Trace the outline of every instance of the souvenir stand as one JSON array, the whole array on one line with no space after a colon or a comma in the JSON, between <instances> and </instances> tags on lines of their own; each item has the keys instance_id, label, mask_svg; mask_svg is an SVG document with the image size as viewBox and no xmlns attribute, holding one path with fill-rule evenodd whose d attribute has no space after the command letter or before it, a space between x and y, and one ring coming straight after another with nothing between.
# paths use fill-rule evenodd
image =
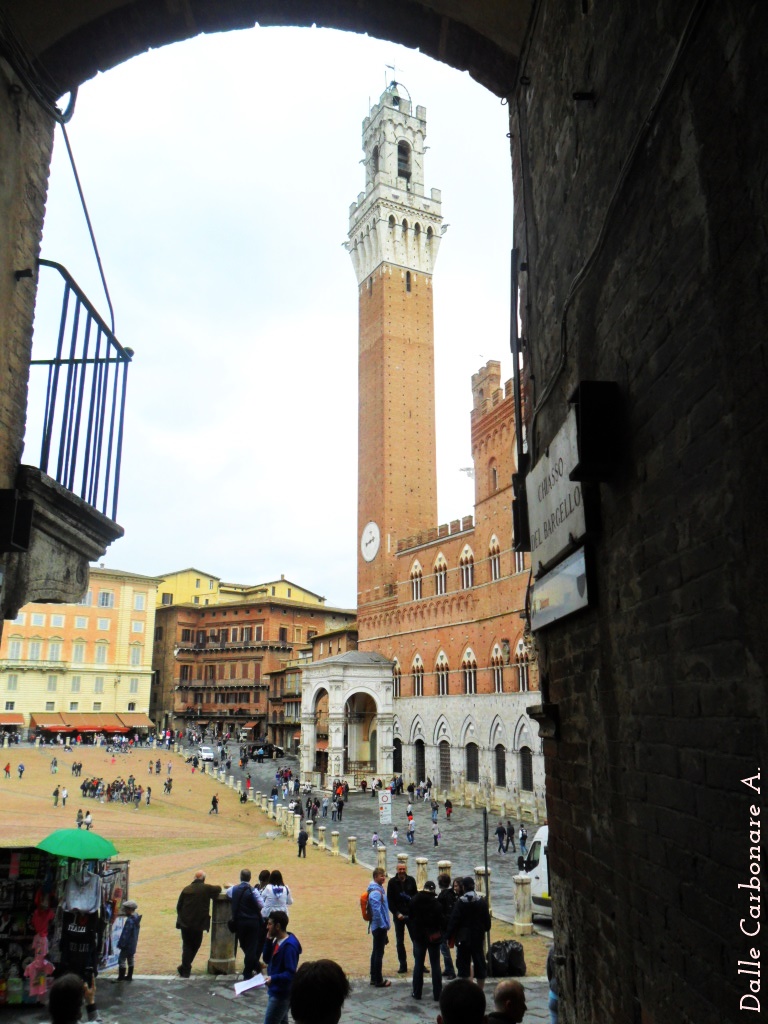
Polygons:
<instances>
[{"instance_id":1,"label":"souvenir stand","mask_svg":"<svg viewBox=\"0 0 768 1024\"><path fill-rule=\"evenodd\" d=\"M86 978L118 963L117 943L125 917L120 914L122 904L128 897L129 862L113 860L110 851L117 852L110 842L89 832L84 834L93 838L91 855L75 846L69 833L75 833L75 845L83 834L75 829L65 829L54 833L36 847L0 847L0 1005L43 1002L54 977L73 971Z\"/></svg>"}]
</instances>

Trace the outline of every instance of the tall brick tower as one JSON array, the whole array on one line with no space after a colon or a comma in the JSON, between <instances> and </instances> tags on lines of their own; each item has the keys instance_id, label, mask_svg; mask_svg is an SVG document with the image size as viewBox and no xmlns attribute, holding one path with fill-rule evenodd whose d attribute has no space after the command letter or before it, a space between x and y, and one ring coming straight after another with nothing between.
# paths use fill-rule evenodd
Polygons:
<instances>
[{"instance_id":1,"label":"tall brick tower","mask_svg":"<svg viewBox=\"0 0 768 1024\"><path fill-rule=\"evenodd\" d=\"M366 174L365 190L351 206L348 248L357 273L359 298L358 606L393 600L396 577L395 555L398 540L437 525L433 300L432 275L441 236L441 199L439 190L433 188L428 199L424 193L424 143L426 135L426 108L417 106L413 115L410 97L402 86L393 81L362 123Z\"/></svg>"}]
</instances>

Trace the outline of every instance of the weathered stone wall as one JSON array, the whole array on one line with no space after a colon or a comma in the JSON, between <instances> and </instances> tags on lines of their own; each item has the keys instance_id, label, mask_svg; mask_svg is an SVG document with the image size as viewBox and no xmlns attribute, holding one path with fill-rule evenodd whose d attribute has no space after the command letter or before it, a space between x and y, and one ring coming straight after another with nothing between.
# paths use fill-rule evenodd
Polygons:
<instances>
[{"instance_id":1,"label":"weathered stone wall","mask_svg":"<svg viewBox=\"0 0 768 1024\"><path fill-rule=\"evenodd\" d=\"M768 81L763 49L768 30L765 4L744 2L628 5L587 1L581 4L543 3L535 18L516 103L511 102L516 242L527 265L521 303L536 403L552 380L551 394L528 427L541 453L565 418L568 397L579 379L618 380L627 411L626 457L612 482L597 485L601 516L592 550L596 567L597 607L538 633L542 695L559 706L559 739L545 741L556 934L561 954L561 1021L658 1023L742 1020L738 1001L749 989L736 964L755 943L738 930L749 903L737 884L749 881L749 807L761 799L739 781L756 773L767 746L765 588L766 552L764 465L768 448L764 311L766 295L766 167L763 117ZM567 311L567 332L560 329L568 291L596 245L595 259ZM693 9L702 14L682 46L656 110L660 87Z\"/></svg>"},{"instance_id":2,"label":"weathered stone wall","mask_svg":"<svg viewBox=\"0 0 768 1024\"><path fill-rule=\"evenodd\" d=\"M2 154L0 173L0 223L2 227L0 253L0 380L0 489L14 486L24 438L28 377L38 258L47 188L48 172L53 139L53 123L34 102L4 62L0 59L0 135ZM15 272L29 270L32 275L16 280Z\"/></svg>"}]
</instances>

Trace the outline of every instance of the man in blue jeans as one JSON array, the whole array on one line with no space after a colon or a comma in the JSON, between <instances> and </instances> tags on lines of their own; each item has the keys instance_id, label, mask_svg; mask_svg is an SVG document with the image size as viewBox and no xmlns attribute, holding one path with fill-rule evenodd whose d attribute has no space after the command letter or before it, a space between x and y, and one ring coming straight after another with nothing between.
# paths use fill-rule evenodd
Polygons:
<instances>
[{"instance_id":1,"label":"man in blue jeans","mask_svg":"<svg viewBox=\"0 0 768 1024\"><path fill-rule=\"evenodd\" d=\"M264 959L268 964L265 983L268 988L268 1003L263 1024L288 1024L291 988L302 948L298 940L294 935L287 932L288 916L284 911L272 910L267 919L267 937L264 948Z\"/></svg>"},{"instance_id":2,"label":"man in blue jeans","mask_svg":"<svg viewBox=\"0 0 768 1024\"><path fill-rule=\"evenodd\" d=\"M372 938L372 950L370 966L370 984L379 988L390 987L391 981L383 979L382 970L384 950L388 940L388 933L390 926L390 919L386 893L383 886L386 874L383 868L375 868L372 874L372 881L368 886L368 905L371 916L370 930Z\"/></svg>"}]
</instances>

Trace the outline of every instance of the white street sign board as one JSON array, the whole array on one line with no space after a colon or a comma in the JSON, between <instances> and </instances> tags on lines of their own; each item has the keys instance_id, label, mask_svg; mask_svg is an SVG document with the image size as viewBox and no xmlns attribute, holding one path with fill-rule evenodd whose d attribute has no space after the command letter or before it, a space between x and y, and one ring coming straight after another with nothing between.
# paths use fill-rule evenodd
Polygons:
<instances>
[{"instance_id":1,"label":"white street sign board","mask_svg":"<svg viewBox=\"0 0 768 1024\"><path fill-rule=\"evenodd\" d=\"M568 479L578 461L576 409L571 407L566 420L551 443L546 453L529 472L526 483L531 546L531 563L535 574L555 561L560 554L584 536L586 529L581 483Z\"/></svg>"},{"instance_id":2,"label":"white street sign board","mask_svg":"<svg viewBox=\"0 0 768 1024\"><path fill-rule=\"evenodd\" d=\"M392 814L391 793L387 790L382 790L379 794L379 816L380 824L391 824L392 820Z\"/></svg>"}]
</instances>

